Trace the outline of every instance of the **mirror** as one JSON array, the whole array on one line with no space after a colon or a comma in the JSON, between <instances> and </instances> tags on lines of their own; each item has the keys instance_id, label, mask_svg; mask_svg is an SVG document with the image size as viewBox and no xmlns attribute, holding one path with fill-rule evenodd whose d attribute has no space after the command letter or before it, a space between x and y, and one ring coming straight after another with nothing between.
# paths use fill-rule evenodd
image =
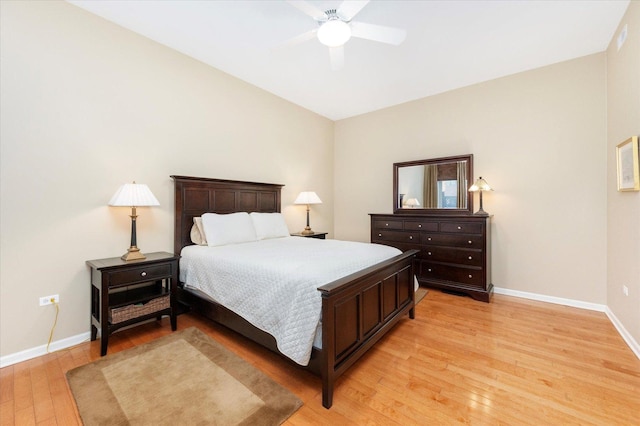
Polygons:
<instances>
[{"instance_id":1,"label":"mirror","mask_svg":"<svg viewBox=\"0 0 640 426\"><path fill-rule=\"evenodd\" d=\"M431 212L441 214L471 214L473 210L473 194L468 191L473 182L473 154L397 163L394 163L394 214L423 214Z\"/></svg>"}]
</instances>

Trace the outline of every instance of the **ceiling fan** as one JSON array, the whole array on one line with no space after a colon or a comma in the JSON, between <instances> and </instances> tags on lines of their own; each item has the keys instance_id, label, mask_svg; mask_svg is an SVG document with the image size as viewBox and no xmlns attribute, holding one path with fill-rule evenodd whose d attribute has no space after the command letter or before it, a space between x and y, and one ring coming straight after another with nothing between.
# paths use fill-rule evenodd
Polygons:
<instances>
[{"instance_id":1,"label":"ceiling fan","mask_svg":"<svg viewBox=\"0 0 640 426\"><path fill-rule=\"evenodd\" d=\"M331 67L334 71L342 68L344 64L344 45L352 36L364 39L395 45L401 44L406 36L406 31L402 29L360 22L351 20L369 3L369 0L344 0L337 9L331 9L323 11L310 3L300 0L287 0L288 3L312 18L317 22L318 28L309 31L287 40L282 46L288 46L300 43L316 37L321 43L329 48Z\"/></svg>"}]
</instances>

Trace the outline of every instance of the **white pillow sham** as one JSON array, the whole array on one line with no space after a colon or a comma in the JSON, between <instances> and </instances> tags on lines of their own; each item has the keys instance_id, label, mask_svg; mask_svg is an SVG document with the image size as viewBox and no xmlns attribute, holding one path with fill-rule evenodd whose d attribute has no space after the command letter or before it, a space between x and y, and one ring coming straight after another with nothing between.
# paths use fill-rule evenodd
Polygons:
<instances>
[{"instance_id":1,"label":"white pillow sham","mask_svg":"<svg viewBox=\"0 0 640 426\"><path fill-rule=\"evenodd\" d=\"M256 232L249 214L245 212L227 214L206 213L202 215L202 223L208 247L209 246L218 246L230 244L257 241Z\"/></svg>"},{"instance_id":2,"label":"white pillow sham","mask_svg":"<svg viewBox=\"0 0 640 426\"><path fill-rule=\"evenodd\" d=\"M250 216L253 222L258 240L286 237L290 236L289 231L283 216L279 213L263 213L251 212Z\"/></svg>"}]
</instances>

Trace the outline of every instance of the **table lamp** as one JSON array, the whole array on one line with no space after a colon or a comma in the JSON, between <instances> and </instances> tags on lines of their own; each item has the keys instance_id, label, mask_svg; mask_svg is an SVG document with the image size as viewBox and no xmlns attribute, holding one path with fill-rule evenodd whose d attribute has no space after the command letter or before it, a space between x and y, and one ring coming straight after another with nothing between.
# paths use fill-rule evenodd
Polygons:
<instances>
[{"instance_id":1,"label":"table lamp","mask_svg":"<svg viewBox=\"0 0 640 426\"><path fill-rule=\"evenodd\" d=\"M159 206L159 203L146 184L136 184L134 180L134 183L122 185L113 196L109 202L109 206L114 206L131 207L132 211L130 216L131 218L131 242L130 247L127 251L121 258L126 261L139 260L147 258L140 251L137 246L136 237L136 222L137 216L136 211L136 207L153 206Z\"/></svg>"},{"instance_id":2,"label":"table lamp","mask_svg":"<svg viewBox=\"0 0 640 426\"><path fill-rule=\"evenodd\" d=\"M483 178L479 177L473 185L469 189L470 192L479 192L479 196L480 206L478 211L473 214L477 215L484 216L489 216L483 209L483 191L494 191Z\"/></svg>"},{"instance_id":3,"label":"table lamp","mask_svg":"<svg viewBox=\"0 0 640 426\"><path fill-rule=\"evenodd\" d=\"M310 226L309 218L310 204L321 204L322 202L316 193L312 191L305 192L301 192L293 203L297 205L306 204L306 225L305 229L300 233L303 235L313 235L314 233Z\"/></svg>"}]
</instances>

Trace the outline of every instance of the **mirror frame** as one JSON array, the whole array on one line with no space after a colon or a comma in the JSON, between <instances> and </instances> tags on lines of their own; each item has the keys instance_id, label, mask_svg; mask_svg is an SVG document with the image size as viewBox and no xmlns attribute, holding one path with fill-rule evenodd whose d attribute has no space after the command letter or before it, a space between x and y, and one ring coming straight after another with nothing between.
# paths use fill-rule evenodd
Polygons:
<instances>
[{"instance_id":1,"label":"mirror frame","mask_svg":"<svg viewBox=\"0 0 640 426\"><path fill-rule=\"evenodd\" d=\"M405 208L400 208L399 203L398 178L399 168L403 167L436 164L441 164L462 161L467 161L467 175L469 179L468 187L472 186L474 177L473 172L473 154L437 158L395 163L393 165L393 210L394 214L406 215L417 214L458 214L471 215L473 212L473 202L474 198L472 192L467 191L467 207L463 209L454 209L442 208L436 209L414 208L409 209Z\"/></svg>"}]
</instances>

